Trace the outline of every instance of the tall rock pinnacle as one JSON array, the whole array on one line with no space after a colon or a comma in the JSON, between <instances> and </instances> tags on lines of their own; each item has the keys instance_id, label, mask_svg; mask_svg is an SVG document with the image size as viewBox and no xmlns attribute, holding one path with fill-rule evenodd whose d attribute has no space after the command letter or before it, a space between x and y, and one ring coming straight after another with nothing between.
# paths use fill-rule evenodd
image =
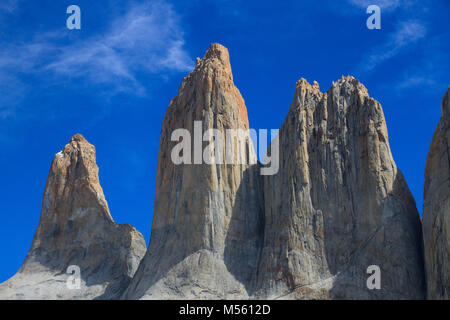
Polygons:
<instances>
[{"instance_id":1,"label":"tall rock pinnacle","mask_svg":"<svg viewBox=\"0 0 450 320\"><path fill-rule=\"evenodd\" d=\"M425 251L425 260L427 284L427 294L429 299L450 299L450 190L450 86L442 101L442 116L433 137L426 162L425 175L423 219L423 227Z\"/></svg>"},{"instance_id":2,"label":"tall rock pinnacle","mask_svg":"<svg viewBox=\"0 0 450 320\"><path fill-rule=\"evenodd\" d=\"M203 59L197 59L195 70L184 79L179 89L178 96L172 99L165 116L162 127L158 161L154 215L149 249L124 297L128 299L168 299L193 298L214 299L247 298L254 282L263 233L262 184L256 162L256 157L251 140L245 140L245 148L248 152L247 164L227 164L218 162L215 157L210 165L196 157L195 136L209 129L215 129L225 137L227 129L241 129L248 132L247 113L243 98L233 82L228 50L219 44L212 44ZM176 129L186 129L192 138L192 162L175 164L171 158L173 148L177 143L171 140L172 135ZM213 141L211 137L204 136L202 147ZM201 122L202 130L197 129L194 122ZM233 157L241 156L235 147Z\"/></svg>"},{"instance_id":3,"label":"tall rock pinnacle","mask_svg":"<svg viewBox=\"0 0 450 320\"><path fill-rule=\"evenodd\" d=\"M347 76L334 83L328 92L321 94L318 84L310 85L304 78L298 81L289 113L279 132L280 164L279 174L264 177L265 219L264 243L259 267L257 296L273 299L419 299L424 297L424 273L423 269L421 224L414 200L401 173L397 168L391 155L384 116L380 104L369 96L365 87L353 77ZM368 289L367 282L373 268L380 268L381 285L379 289Z\"/></svg>"},{"instance_id":4,"label":"tall rock pinnacle","mask_svg":"<svg viewBox=\"0 0 450 320\"><path fill-rule=\"evenodd\" d=\"M56 154L52 163L44 193L41 217L31 247L21 268L13 278L0 285L0 299L73 299L118 298L128 284L145 252L146 247L144 238L136 229L129 225L118 225L112 220L99 180L95 149L82 135L76 134L60 153ZM68 266L77 266L80 271L81 282L79 289L66 285L70 275L66 273Z\"/></svg>"}]
</instances>

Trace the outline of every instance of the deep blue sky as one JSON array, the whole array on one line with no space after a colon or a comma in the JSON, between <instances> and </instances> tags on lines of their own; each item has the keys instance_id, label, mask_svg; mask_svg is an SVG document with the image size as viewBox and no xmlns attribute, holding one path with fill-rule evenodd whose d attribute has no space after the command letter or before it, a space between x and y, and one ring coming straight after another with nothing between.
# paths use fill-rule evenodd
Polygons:
<instances>
[{"instance_id":1,"label":"deep blue sky","mask_svg":"<svg viewBox=\"0 0 450 320\"><path fill-rule=\"evenodd\" d=\"M450 49L450 0L418 1L387 0L273 1L180 1L160 0L156 1L0 0L0 240L1 246L0 283L12 276L23 262L39 220L43 192L51 161L75 133L81 133L96 146L101 182L115 222L132 224L149 239L152 217L157 156L162 120L170 99L176 95L180 81L192 70L196 56L202 57L211 42L218 42L229 48L235 81L246 102L251 128L278 129L287 114L296 82L300 77L318 81L323 92L342 75L352 74L367 87L371 96L381 102L386 116L391 147L395 161L404 174L421 212L425 160L433 133L440 117L440 102L450 83L449 53ZM72 4L80 5L82 14L82 27L80 31L66 29L66 8ZM381 30L367 30L366 6L377 3L381 8Z\"/></svg>"}]
</instances>

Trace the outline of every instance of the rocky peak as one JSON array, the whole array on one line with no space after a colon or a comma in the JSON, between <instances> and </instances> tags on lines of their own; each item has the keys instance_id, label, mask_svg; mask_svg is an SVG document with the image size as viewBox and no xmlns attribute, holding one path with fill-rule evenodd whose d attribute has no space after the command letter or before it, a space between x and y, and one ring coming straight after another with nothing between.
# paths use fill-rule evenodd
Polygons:
<instances>
[{"instance_id":1,"label":"rocky peak","mask_svg":"<svg viewBox=\"0 0 450 320\"><path fill-rule=\"evenodd\" d=\"M78 133L74 135L73 135L70 140L70 142L74 142L75 141L77 142L88 143L86 139L85 140L84 136Z\"/></svg>"},{"instance_id":2,"label":"rocky peak","mask_svg":"<svg viewBox=\"0 0 450 320\"><path fill-rule=\"evenodd\" d=\"M43 216L53 220L52 215L54 215L60 220L66 221L70 216L66 215L76 215L80 208L88 208L94 214L99 215L113 222L98 176L99 171L96 161L96 152L95 147L88 142L81 134L76 134L71 138L69 143L64 147L62 151L56 154L52 163L45 191L42 212ZM72 198L76 198L79 201L75 203L76 208L67 206L73 202L66 201Z\"/></svg>"},{"instance_id":3,"label":"rocky peak","mask_svg":"<svg viewBox=\"0 0 450 320\"><path fill-rule=\"evenodd\" d=\"M318 101L322 99L322 92L320 91L319 84L315 80L312 86L305 78L300 78L296 83L293 100L291 104L291 110L295 110L301 106L309 106L310 108L315 105Z\"/></svg>"},{"instance_id":4,"label":"rocky peak","mask_svg":"<svg viewBox=\"0 0 450 320\"><path fill-rule=\"evenodd\" d=\"M31 247L21 268L15 276L0 286L0 298L9 299L68 299L117 298L121 295L136 270L140 260L146 252L145 239L133 226L116 224L111 216L99 180L95 149L81 134L75 134L61 152L56 154L52 163L45 189L40 220ZM69 276L66 272L69 266L76 266L80 269L81 286L77 289L71 289L65 284Z\"/></svg>"},{"instance_id":5,"label":"rocky peak","mask_svg":"<svg viewBox=\"0 0 450 320\"><path fill-rule=\"evenodd\" d=\"M279 132L280 158L280 169L277 175L264 177L265 220L264 243L258 271L258 285L257 296L265 298L312 299L397 299L401 298L420 299L424 294L424 278L421 245L422 241L419 216L414 201L403 177L393 161L388 142L386 125L382 109L378 102L369 96L364 86L353 77L347 76L337 80L325 94L320 93L318 85L311 86L305 79L298 80L290 111ZM366 285L367 269L371 264L381 267L383 283L381 290L369 290Z\"/></svg>"},{"instance_id":6,"label":"rocky peak","mask_svg":"<svg viewBox=\"0 0 450 320\"><path fill-rule=\"evenodd\" d=\"M228 49L220 44L214 42L206 52L202 61L206 62L210 62L212 64L219 62L225 69L229 69L231 72L230 58Z\"/></svg>"},{"instance_id":7,"label":"rocky peak","mask_svg":"<svg viewBox=\"0 0 450 320\"><path fill-rule=\"evenodd\" d=\"M228 49L219 44L211 44L209 48L202 59L197 59L196 67L183 81L179 89L178 96L172 102L168 109L175 106L191 107L195 105L186 102L196 96L194 95L199 95L198 99L201 99L203 106L198 106L204 109L212 109L216 113L223 114L221 113L231 114L233 118L239 120L241 128L249 128L247 112L244 100L234 83L229 57ZM233 100L233 104L223 99L231 97ZM180 109L179 113L189 112L193 112L188 110Z\"/></svg>"},{"instance_id":8,"label":"rocky peak","mask_svg":"<svg viewBox=\"0 0 450 320\"><path fill-rule=\"evenodd\" d=\"M209 73L214 73L219 74L223 77L225 81L233 81L233 77L232 73L228 49L221 45L216 43L212 43L202 59L197 58L196 62L196 66L194 70L188 77L192 77L198 73L202 74L204 76Z\"/></svg>"},{"instance_id":9,"label":"rocky peak","mask_svg":"<svg viewBox=\"0 0 450 320\"><path fill-rule=\"evenodd\" d=\"M352 92L356 92L364 97L370 98L368 92L368 91L364 85L357 79L352 76L348 75L344 77L343 74L339 80L332 83L332 89L339 89L343 91L347 94L351 94Z\"/></svg>"},{"instance_id":10,"label":"rocky peak","mask_svg":"<svg viewBox=\"0 0 450 320\"><path fill-rule=\"evenodd\" d=\"M194 134L194 121L201 121L203 132L209 129L218 130L225 138L227 129L248 129L248 119L244 100L233 82L227 49L219 44L212 44L202 59L198 59L196 67L182 82L177 97L173 98L167 110L162 127L157 172L154 215L149 249L124 297L130 299L142 298L147 299L205 299L248 298L255 277L262 236L262 184L257 166L219 163L184 164L176 165L171 161L171 151L175 144L170 138L175 129L182 128ZM249 158L257 159L250 139L244 143Z\"/></svg>"}]
</instances>

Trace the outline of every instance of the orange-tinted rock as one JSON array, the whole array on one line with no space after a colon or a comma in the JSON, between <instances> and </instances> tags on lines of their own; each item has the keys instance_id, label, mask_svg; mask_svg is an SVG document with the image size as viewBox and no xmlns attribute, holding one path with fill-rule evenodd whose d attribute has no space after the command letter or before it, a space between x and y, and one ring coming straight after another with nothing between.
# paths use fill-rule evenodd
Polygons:
<instances>
[{"instance_id":1,"label":"orange-tinted rock","mask_svg":"<svg viewBox=\"0 0 450 320\"><path fill-rule=\"evenodd\" d=\"M248 298L256 272L260 246L262 242L263 216L262 186L257 165L222 164L174 164L171 158L171 151L176 144L170 140L174 130L181 128L188 130L194 140L194 121L202 121L203 132L209 129L218 129L225 137L227 128L248 130L247 112L243 99L233 82L228 50L219 44L212 44L202 60L197 59L196 69L183 80L177 97L173 98L167 110L162 127L158 161L154 215L149 249L124 297L128 299L215 299ZM250 139L244 143L251 159L257 160Z\"/></svg>"}]
</instances>

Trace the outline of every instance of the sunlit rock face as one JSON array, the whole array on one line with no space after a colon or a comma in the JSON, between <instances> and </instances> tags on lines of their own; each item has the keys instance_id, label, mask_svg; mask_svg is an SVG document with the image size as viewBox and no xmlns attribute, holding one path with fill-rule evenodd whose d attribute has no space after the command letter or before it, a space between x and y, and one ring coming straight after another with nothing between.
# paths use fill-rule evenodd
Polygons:
<instances>
[{"instance_id":1,"label":"sunlit rock face","mask_svg":"<svg viewBox=\"0 0 450 320\"><path fill-rule=\"evenodd\" d=\"M385 120L380 104L368 95L366 88L355 78L348 76L340 79L325 93L320 92L318 84L310 85L304 78L297 82L293 101L286 119L279 132L280 166L278 174L264 177L265 221L264 243L258 271L257 297L292 299L418 299L425 298L421 224L414 200L401 173L397 168L391 154ZM379 266L381 273L381 288L369 290L367 286L368 267L372 265Z\"/></svg>"},{"instance_id":2,"label":"sunlit rock face","mask_svg":"<svg viewBox=\"0 0 450 320\"><path fill-rule=\"evenodd\" d=\"M146 250L145 239L133 226L116 224L111 216L99 181L95 147L87 142L83 136L76 134L70 141L54 158L50 170L44 194L40 221L30 249L22 266L16 275L0 285L0 299L108 299L119 298L129 282ZM70 275L66 273L68 267L73 265L78 266L80 271L80 288L76 288L76 282L68 281Z\"/></svg>"},{"instance_id":3,"label":"sunlit rock face","mask_svg":"<svg viewBox=\"0 0 450 320\"><path fill-rule=\"evenodd\" d=\"M215 157L211 164L206 164L200 153L200 163L195 163L195 121L201 121L202 127L201 134L210 129L216 129L226 138L226 129L241 129L247 132L249 128L246 109L243 98L233 82L228 50L219 44L212 44L202 59L197 59L195 70L184 79L179 89L178 96L172 99L165 116L162 127L157 170L155 206L149 249L124 297L128 299L231 299L248 298L252 293L263 234L263 206L262 183L254 149L251 140L244 140L245 159L245 164L234 164L219 163ZM175 164L171 157L173 149L178 142L171 141L172 132L181 128L187 130L192 138L191 164ZM233 159L238 159L240 147L233 148ZM222 155L226 154L226 143L223 143ZM206 139L204 147L211 142Z\"/></svg>"},{"instance_id":4,"label":"sunlit rock face","mask_svg":"<svg viewBox=\"0 0 450 320\"><path fill-rule=\"evenodd\" d=\"M430 147L426 163L425 176L424 196L423 219L423 227L425 250L425 258L427 285L427 294L429 299L450 299L450 185L450 88L443 98L441 108L442 112L442 116L434 134Z\"/></svg>"}]
</instances>

